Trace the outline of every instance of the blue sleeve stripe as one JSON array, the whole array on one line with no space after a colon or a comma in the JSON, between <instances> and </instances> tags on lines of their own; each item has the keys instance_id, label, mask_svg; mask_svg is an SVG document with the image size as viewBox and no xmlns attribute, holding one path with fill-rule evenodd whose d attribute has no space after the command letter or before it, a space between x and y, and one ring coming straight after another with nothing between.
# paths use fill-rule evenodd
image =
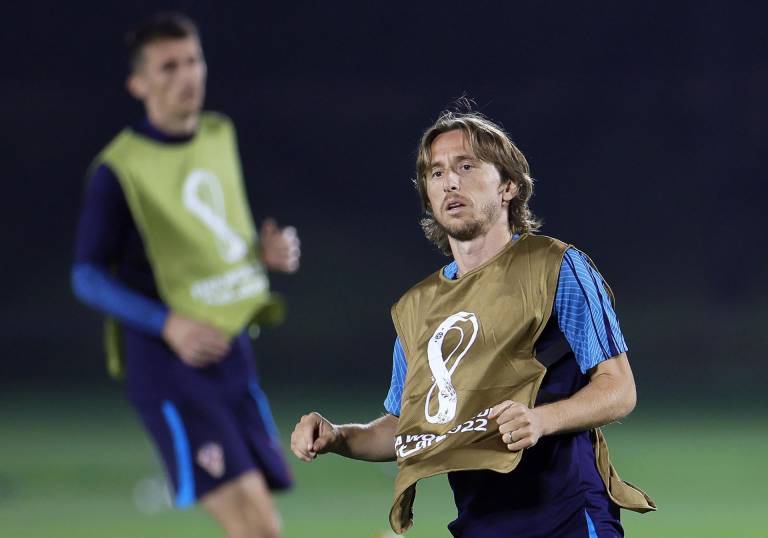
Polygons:
<instances>
[{"instance_id":1,"label":"blue sleeve stripe","mask_svg":"<svg viewBox=\"0 0 768 538\"><path fill-rule=\"evenodd\" d=\"M259 414L270 437L275 441L279 441L279 432L276 424L266 395L257 381L254 378L249 384L249 391L257 406Z\"/></svg>"},{"instance_id":2,"label":"blue sleeve stripe","mask_svg":"<svg viewBox=\"0 0 768 538\"><path fill-rule=\"evenodd\" d=\"M596 531L594 524L586 509L584 512L585 514L586 521L588 533L588 538L599 538Z\"/></svg>"},{"instance_id":3,"label":"blue sleeve stripe","mask_svg":"<svg viewBox=\"0 0 768 538\"><path fill-rule=\"evenodd\" d=\"M388 393L384 402L384 406L387 412L393 415L400 416L401 412L401 403L404 384L407 373L407 364L401 343L398 336L395 341L393 352L393 363L390 387Z\"/></svg>"},{"instance_id":4,"label":"blue sleeve stripe","mask_svg":"<svg viewBox=\"0 0 768 538\"><path fill-rule=\"evenodd\" d=\"M71 272L71 283L74 294L84 303L136 328L150 334L157 336L161 335L168 313L167 307L158 301L150 299L136 292L111 275L105 267L90 263L75 263Z\"/></svg>"},{"instance_id":5,"label":"blue sleeve stripe","mask_svg":"<svg viewBox=\"0 0 768 538\"><path fill-rule=\"evenodd\" d=\"M603 284L603 278L582 253L575 249L569 249L563 258L555 301L555 310L560 328L573 350L582 372L586 372L600 362L619 354L627 349L615 312Z\"/></svg>"},{"instance_id":6,"label":"blue sleeve stripe","mask_svg":"<svg viewBox=\"0 0 768 538\"><path fill-rule=\"evenodd\" d=\"M176 407L171 401L165 400L162 404L162 412L171 433L176 459L177 471L177 484L175 484L175 505L179 508L186 508L194 504L196 499L195 492L195 485L190 447L184 425Z\"/></svg>"}]
</instances>

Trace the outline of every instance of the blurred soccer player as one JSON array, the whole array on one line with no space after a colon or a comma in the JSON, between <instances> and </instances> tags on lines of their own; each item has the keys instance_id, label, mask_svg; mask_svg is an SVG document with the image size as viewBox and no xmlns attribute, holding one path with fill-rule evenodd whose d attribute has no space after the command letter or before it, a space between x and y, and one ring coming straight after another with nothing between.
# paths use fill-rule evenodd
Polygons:
<instances>
[{"instance_id":1,"label":"blurred soccer player","mask_svg":"<svg viewBox=\"0 0 768 538\"><path fill-rule=\"evenodd\" d=\"M292 450L301 460L312 461L318 454L333 452L356 459L380 461L397 459L399 469L389 523L398 534L410 527L417 480L447 472L459 515L448 527L454 536L481 538L504 537L613 537L622 535L618 505L642 512L654 509L653 503L639 490L621 481L611 466L599 427L626 415L635 407L635 386L609 290L587 257L576 249L553 238L533 234L540 226L528 208L533 186L526 159L499 127L477 113L445 113L425 132L418 152L416 184L427 216L421 223L426 236L455 260L409 290L391 309L397 335L391 384L385 403L386 415L367 424L335 425L315 412L302 417L292 434Z\"/></svg>"},{"instance_id":2,"label":"blurred soccer player","mask_svg":"<svg viewBox=\"0 0 768 538\"><path fill-rule=\"evenodd\" d=\"M269 406L256 377L253 353L245 328L270 301L265 268L289 273L298 270L299 242L294 228L279 229L273 219L266 220L257 238L243 187L235 131L228 117L202 110L206 80L206 65L195 23L180 14L160 14L148 20L132 33L129 41L130 71L127 83L130 94L144 103L147 117L121 132L97 157L89 180L77 233L72 282L77 297L108 315L107 342L113 372L125 366L125 390L160 452L175 493L175 504L183 508L198 501L217 519L230 537L272 537L280 535L279 519L269 490L289 488L292 480L280 448Z\"/></svg>"}]
</instances>

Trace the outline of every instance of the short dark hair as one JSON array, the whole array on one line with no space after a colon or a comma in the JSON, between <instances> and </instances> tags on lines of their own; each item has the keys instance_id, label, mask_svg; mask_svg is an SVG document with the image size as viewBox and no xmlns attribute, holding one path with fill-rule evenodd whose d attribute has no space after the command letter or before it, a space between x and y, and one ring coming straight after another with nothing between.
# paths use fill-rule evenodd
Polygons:
<instances>
[{"instance_id":1,"label":"short dark hair","mask_svg":"<svg viewBox=\"0 0 768 538\"><path fill-rule=\"evenodd\" d=\"M145 46L153 42L166 39L182 39L192 36L199 37L197 26L188 16L178 12L161 12L153 15L141 23L132 31L127 34L126 39L129 67L131 71L135 70L141 61L141 55Z\"/></svg>"}]
</instances>

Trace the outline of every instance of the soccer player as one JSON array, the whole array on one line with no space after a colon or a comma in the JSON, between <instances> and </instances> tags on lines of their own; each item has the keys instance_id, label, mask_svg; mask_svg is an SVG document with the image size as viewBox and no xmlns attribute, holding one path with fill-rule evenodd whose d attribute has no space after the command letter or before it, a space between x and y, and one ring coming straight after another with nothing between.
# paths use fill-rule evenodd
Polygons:
<instances>
[{"instance_id":1,"label":"soccer player","mask_svg":"<svg viewBox=\"0 0 768 538\"><path fill-rule=\"evenodd\" d=\"M385 401L387 414L367 424L336 425L315 412L301 417L292 435L291 448L298 458L307 462L326 452L369 461L397 460L399 469L389 522L399 534L410 528L416 481L447 472L459 515L448 527L454 536L480 538L505 537L613 537L623 535L618 506L640 511L654 510L653 502L639 490L621 481L611 465L599 427L629 414L636 404L635 384L626 354L627 348L613 308L611 291L585 254L556 239L533 234L540 226L528 206L533 187L526 159L503 130L480 114L444 112L423 136L418 152L415 183L427 216L421 222L426 236L454 260L409 290L391 309L396 331L391 387Z\"/></svg>"},{"instance_id":2,"label":"soccer player","mask_svg":"<svg viewBox=\"0 0 768 538\"><path fill-rule=\"evenodd\" d=\"M189 18L174 13L155 15L137 28L129 38L130 73L127 82L128 91L145 105L146 117L120 133L98 156L91 171L77 233L72 283L77 298L108 315L107 340L113 370L124 364L126 393L158 449L175 492L175 504L180 508L199 502L220 523L229 537L276 537L281 532L270 490L289 488L292 480L281 450L266 397L260 388L246 326L271 302L265 268L290 273L299 266L299 241L294 228L279 229L274 220L266 219L257 238L242 181L235 131L227 116L202 111L207 71L197 28Z\"/></svg>"}]
</instances>

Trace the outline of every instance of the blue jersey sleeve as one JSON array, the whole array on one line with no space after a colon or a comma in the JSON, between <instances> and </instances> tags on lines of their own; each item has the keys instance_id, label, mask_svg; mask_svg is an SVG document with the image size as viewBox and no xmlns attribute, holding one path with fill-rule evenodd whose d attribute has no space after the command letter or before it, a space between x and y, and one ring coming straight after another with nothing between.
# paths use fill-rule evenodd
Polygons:
<instances>
[{"instance_id":1,"label":"blue jersey sleeve","mask_svg":"<svg viewBox=\"0 0 768 538\"><path fill-rule=\"evenodd\" d=\"M384 402L384 406L387 412L396 416L400 416L401 410L401 403L403 388L407 371L407 364L401 343L398 337L395 341L393 353L393 361L392 374L390 386L388 393Z\"/></svg>"},{"instance_id":2,"label":"blue jersey sleeve","mask_svg":"<svg viewBox=\"0 0 768 538\"><path fill-rule=\"evenodd\" d=\"M120 256L126 231L132 224L132 218L120 185L113 172L105 165L101 165L95 171L88 184L78 225L75 244L75 259L71 273L71 284L76 297L86 304L150 334L160 335L168 313L167 307L160 302L138 293L113 276L109 270L110 264Z\"/></svg>"},{"instance_id":3,"label":"blue jersey sleeve","mask_svg":"<svg viewBox=\"0 0 768 538\"><path fill-rule=\"evenodd\" d=\"M77 298L84 303L140 330L157 336L161 335L169 311L163 304L148 298L132 290L110 274L104 267L85 263L75 263L72 268L71 277L72 288Z\"/></svg>"},{"instance_id":4,"label":"blue jersey sleeve","mask_svg":"<svg viewBox=\"0 0 768 538\"><path fill-rule=\"evenodd\" d=\"M583 373L603 361L628 350L611 301L603 283L603 278L583 253L573 248L566 251L561 267L554 307L560 329L570 344L580 368Z\"/></svg>"}]
</instances>

